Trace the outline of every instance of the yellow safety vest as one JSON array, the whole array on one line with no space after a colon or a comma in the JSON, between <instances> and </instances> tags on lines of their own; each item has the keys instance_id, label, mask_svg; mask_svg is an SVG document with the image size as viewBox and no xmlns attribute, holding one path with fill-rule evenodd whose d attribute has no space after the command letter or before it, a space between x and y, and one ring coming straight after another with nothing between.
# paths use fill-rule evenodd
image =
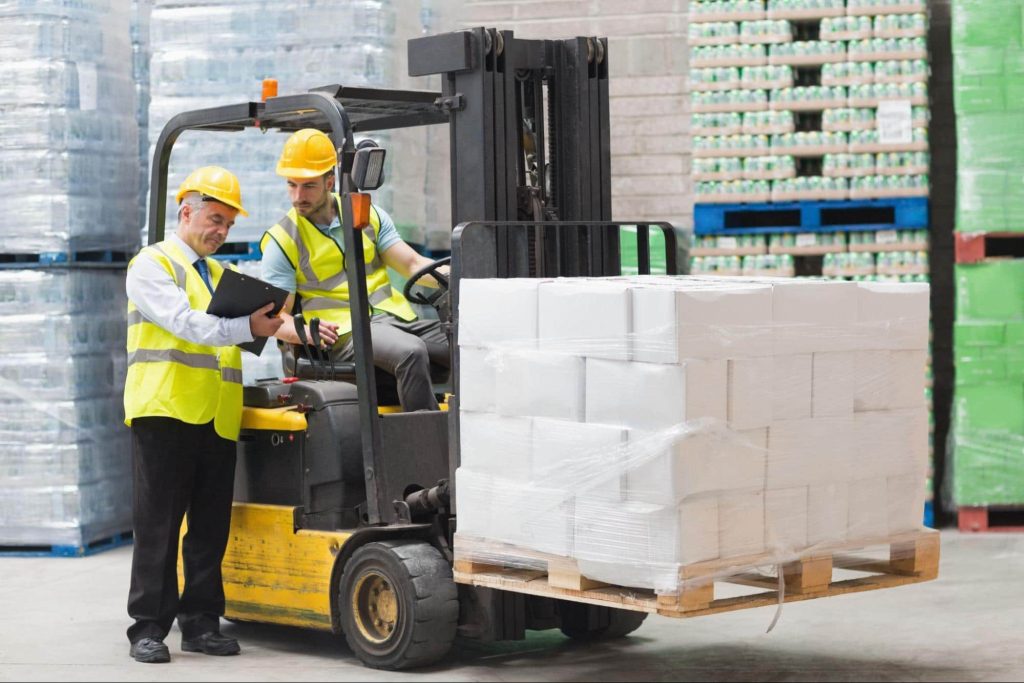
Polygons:
<instances>
[{"instance_id":1,"label":"yellow safety vest","mask_svg":"<svg viewBox=\"0 0 1024 683\"><path fill-rule=\"evenodd\" d=\"M340 334L348 333L352 329L348 284L344 255L337 242L303 217L293 208L281 221L266 232L261 241L261 249L265 250L269 240L275 240L296 270L296 293L306 318L316 317L338 325ZM373 309L390 313L406 321L416 320L416 314L400 292L392 289L385 267L376 248L380 227L380 220L375 208L371 207L369 226L362 230L363 254L369 302ZM341 217L340 196L334 195L338 211Z\"/></svg>"},{"instance_id":2,"label":"yellow safety vest","mask_svg":"<svg viewBox=\"0 0 1024 683\"><path fill-rule=\"evenodd\" d=\"M213 419L216 432L225 439L237 440L240 430L242 407L242 371L241 352L237 346L217 347L194 343L176 336L149 319L129 300L127 309L128 325L127 342L128 366L124 397L126 424L130 425L133 418L156 416L170 417L191 424L205 424ZM186 294L193 310L205 311L212 297L202 278L179 247L171 242L165 241L145 248L129 263L129 269L139 257L151 258L162 266ZM206 259L212 283L215 289L225 268L214 259Z\"/></svg>"}]
</instances>

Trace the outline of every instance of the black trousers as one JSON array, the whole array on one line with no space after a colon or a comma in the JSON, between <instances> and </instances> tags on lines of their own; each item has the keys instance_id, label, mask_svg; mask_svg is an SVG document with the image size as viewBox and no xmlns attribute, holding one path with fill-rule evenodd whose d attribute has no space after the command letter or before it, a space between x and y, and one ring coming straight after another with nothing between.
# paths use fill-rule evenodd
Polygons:
<instances>
[{"instance_id":1,"label":"black trousers","mask_svg":"<svg viewBox=\"0 0 1024 683\"><path fill-rule=\"evenodd\" d=\"M419 410L438 410L438 404L433 392L430 374L430 362L446 367L450 364L449 345L439 320L421 319L407 322L386 313L376 313L371 318L371 333L375 366L396 377L399 401L404 412ZM332 355L336 361L352 361L355 357L353 336L349 334L341 338L332 349Z\"/></svg>"},{"instance_id":2,"label":"black trousers","mask_svg":"<svg viewBox=\"0 0 1024 683\"><path fill-rule=\"evenodd\" d=\"M133 496L134 543L128 613L136 622L126 631L130 641L166 637L176 616L184 638L194 638L208 631L218 631L225 604L221 567L229 533L236 455L236 443L217 436L212 422L202 425L194 425L164 417L141 417L132 420ZM188 517L188 531L182 543L185 584L180 600L176 570L180 527L186 513Z\"/></svg>"},{"instance_id":3,"label":"black trousers","mask_svg":"<svg viewBox=\"0 0 1024 683\"><path fill-rule=\"evenodd\" d=\"M371 318L371 333L375 366L396 377L398 397L404 413L422 409L437 410L438 404L433 392L430 374L431 363L444 367L450 366L449 343L440 322L435 319L418 319L408 323L387 313L375 313ZM335 361L352 361L355 357L353 337L350 333L342 336L332 348L331 355ZM285 375L293 374L296 347L287 344L282 358Z\"/></svg>"}]
</instances>

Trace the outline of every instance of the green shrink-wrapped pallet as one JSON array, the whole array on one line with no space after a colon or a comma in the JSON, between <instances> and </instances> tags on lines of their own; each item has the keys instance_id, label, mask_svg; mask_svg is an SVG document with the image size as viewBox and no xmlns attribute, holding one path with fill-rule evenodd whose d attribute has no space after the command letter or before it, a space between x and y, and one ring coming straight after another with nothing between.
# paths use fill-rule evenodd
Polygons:
<instances>
[{"instance_id":1,"label":"green shrink-wrapped pallet","mask_svg":"<svg viewBox=\"0 0 1024 683\"><path fill-rule=\"evenodd\" d=\"M953 463L952 492L956 506L1024 505L1024 260L999 260L956 267L956 321L954 327L956 374L952 444Z\"/></svg>"},{"instance_id":2,"label":"green shrink-wrapped pallet","mask_svg":"<svg viewBox=\"0 0 1024 683\"><path fill-rule=\"evenodd\" d=\"M955 0L953 8L954 95L957 118L958 162L958 194L956 228L960 232L1024 231L1024 174L1019 161L1024 153L1024 5L1018 0Z\"/></svg>"}]
</instances>

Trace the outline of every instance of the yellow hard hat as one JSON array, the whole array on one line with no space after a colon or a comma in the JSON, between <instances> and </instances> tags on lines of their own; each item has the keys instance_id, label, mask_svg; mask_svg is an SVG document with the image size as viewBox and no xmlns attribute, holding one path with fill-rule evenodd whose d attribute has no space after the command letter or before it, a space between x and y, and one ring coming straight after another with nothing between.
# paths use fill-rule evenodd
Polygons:
<instances>
[{"instance_id":1,"label":"yellow hard hat","mask_svg":"<svg viewBox=\"0 0 1024 683\"><path fill-rule=\"evenodd\" d=\"M205 166L190 173L180 186L175 199L179 204L186 193L193 191L218 201L238 210L242 216L248 216L247 211L242 207L240 184L236 176L226 169L215 166Z\"/></svg>"},{"instance_id":2,"label":"yellow hard hat","mask_svg":"<svg viewBox=\"0 0 1024 683\"><path fill-rule=\"evenodd\" d=\"M312 178L321 176L334 169L337 164L337 157L334 145L326 134L316 129L302 129L292 134L286 141L277 165L276 174L288 178Z\"/></svg>"}]
</instances>

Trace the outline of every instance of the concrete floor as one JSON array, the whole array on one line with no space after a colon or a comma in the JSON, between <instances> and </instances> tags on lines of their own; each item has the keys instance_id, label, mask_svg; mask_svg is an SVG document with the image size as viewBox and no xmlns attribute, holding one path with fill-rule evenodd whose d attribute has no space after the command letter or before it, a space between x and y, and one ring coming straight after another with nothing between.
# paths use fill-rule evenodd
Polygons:
<instances>
[{"instance_id":1,"label":"concrete floor","mask_svg":"<svg viewBox=\"0 0 1024 683\"><path fill-rule=\"evenodd\" d=\"M124 631L129 623L125 612L131 552L129 546L81 559L0 557L0 681L243 680L343 681L347 680L496 681L544 680L561 681L746 681L1024 681L1024 535L965 535L944 531L940 579L931 583L787 605L774 632L764 633L775 611L766 608L680 621L652 616L632 637L601 647L576 645L556 632L531 633L524 642L458 645L446 664L414 673L381 672L363 668L340 639L325 634L281 627L225 623L223 631L239 639L244 650L240 657L220 658L181 652L176 629L168 638L173 660L170 665L143 665L130 660Z\"/></svg>"}]
</instances>

